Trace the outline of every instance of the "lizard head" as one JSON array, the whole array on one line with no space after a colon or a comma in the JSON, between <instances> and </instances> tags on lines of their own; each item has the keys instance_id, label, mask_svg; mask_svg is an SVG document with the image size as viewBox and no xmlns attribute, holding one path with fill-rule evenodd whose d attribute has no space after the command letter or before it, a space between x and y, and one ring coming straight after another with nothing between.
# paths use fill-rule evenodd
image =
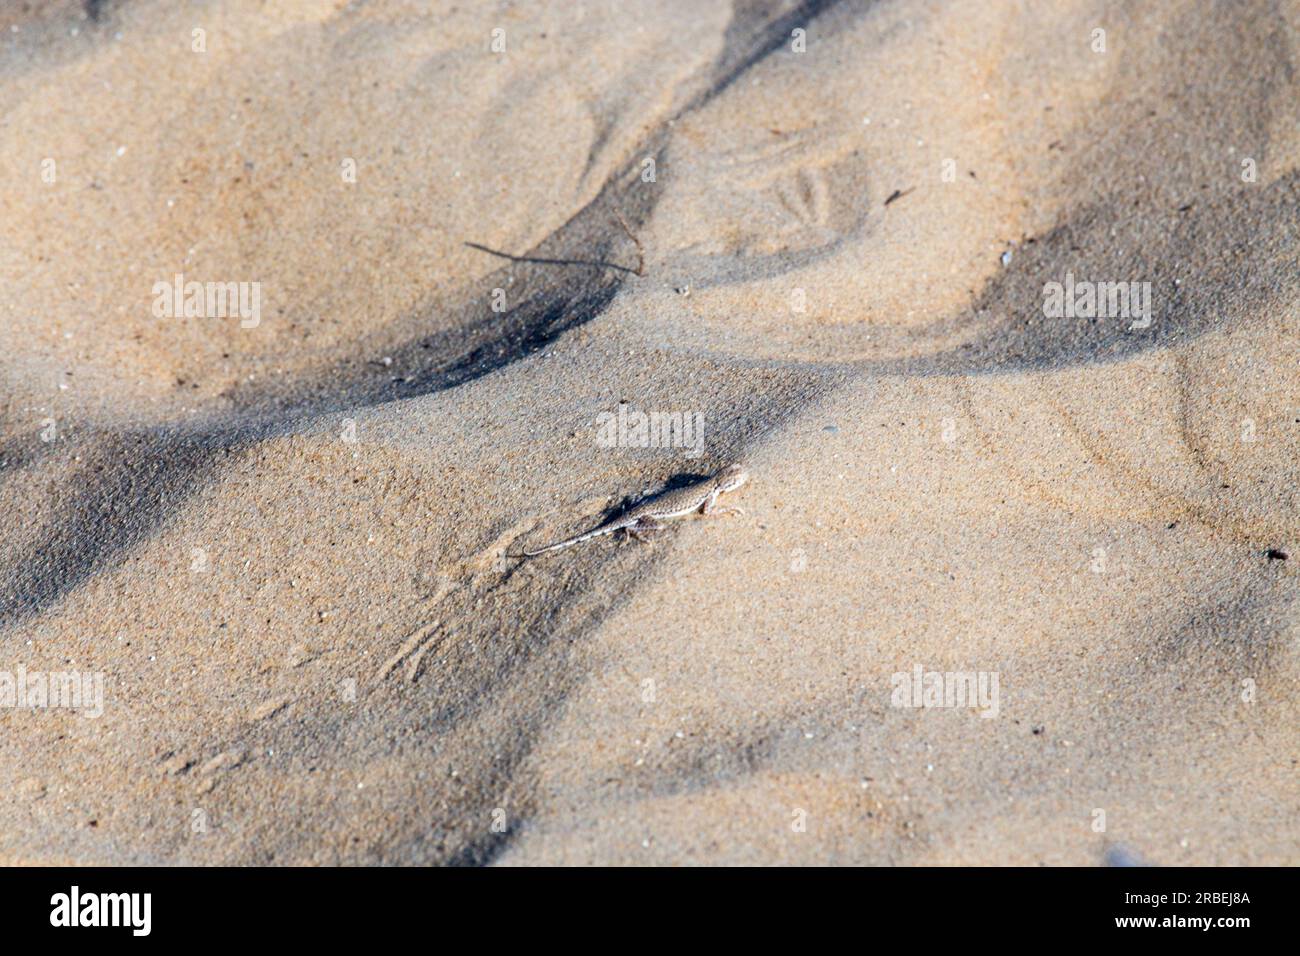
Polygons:
<instances>
[{"instance_id":1,"label":"lizard head","mask_svg":"<svg viewBox=\"0 0 1300 956\"><path fill-rule=\"evenodd\" d=\"M734 463L718 473L717 481L719 489L724 492L729 492L739 488L748 480L749 474L745 466L741 463Z\"/></svg>"}]
</instances>

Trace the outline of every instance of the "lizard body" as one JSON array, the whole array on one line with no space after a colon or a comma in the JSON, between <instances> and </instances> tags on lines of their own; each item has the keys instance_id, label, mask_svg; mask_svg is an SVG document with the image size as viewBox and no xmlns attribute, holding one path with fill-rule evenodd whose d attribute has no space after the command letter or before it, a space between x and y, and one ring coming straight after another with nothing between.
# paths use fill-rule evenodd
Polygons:
<instances>
[{"instance_id":1,"label":"lizard body","mask_svg":"<svg viewBox=\"0 0 1300 956\"><path fill-rule=\"evenodd\" d=\"M598 537L624 530L638 541L663 528L665 520L683 517L698 512L703 514L726 513L743 513L739 508L719 508L717 502L722 494L738 489L748 480L748 472L742 464L733 464L707 479L657 495L632 507L623 514L587 532L533 551L522 551L523 557L532 557L571 546Z\"/></svg>"}]
</instances>

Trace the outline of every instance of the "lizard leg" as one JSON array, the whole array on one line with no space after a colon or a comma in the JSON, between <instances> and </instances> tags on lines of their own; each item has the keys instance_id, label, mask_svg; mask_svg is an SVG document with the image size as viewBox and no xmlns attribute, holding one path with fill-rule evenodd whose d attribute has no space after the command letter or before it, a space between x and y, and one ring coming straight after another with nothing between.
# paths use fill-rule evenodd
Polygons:
<instances>
[{"instance_id":1,"label":"lizard leg","mask_svg":"<svg viewBox=\"0 0 1300 956\"><path fill-rule=\"evenodd\" d=\"M655 518L647 516L641 518L627 529L628 534L635 540L644 543L649 541L665 528L665 523Z\"/></svg>"},{"instance_id":2,"label":"lizard leg","mask_svg":"<svg viewBox=\"0 0 1300 956\"><path fill-rule=\"evenodd\" d=\"M701 510L703 515L726 514L731 514L744 515L744 510L739 508L718 505L718 496L715 494L706 499Z\"/></svg>"}]
</instances>

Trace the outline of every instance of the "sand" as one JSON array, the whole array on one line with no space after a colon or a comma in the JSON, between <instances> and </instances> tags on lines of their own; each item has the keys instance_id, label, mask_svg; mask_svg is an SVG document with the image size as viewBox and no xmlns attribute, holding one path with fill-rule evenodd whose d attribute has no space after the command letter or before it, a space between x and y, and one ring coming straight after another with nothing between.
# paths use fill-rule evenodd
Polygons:
<instances>
[{"instance_id":1,"label":"sand","mask_svg":"<svg viewBox=\"0 0 1300 956\"><path fill-rule=\"evenodd\" d=\"M1178 2L490 3L53 0L0 10L0 647L0 864L1294 864L1300 861L1300 500L1300 4ZM509 555L587 529L630 501L738 461L751 469L735 514L682 521L647 545L605 538L527 562ZM100 675L103 707L3 706L18 673ZM179 274L184 282L257 283L257 310L168 314L158 299ZM1051 310L1052 287L1135 282L1132 313ZM700 434L601 439L619 409L700 423ZM987 693L975 701L910 694L963 674Z\"/></svg>"}]
</instances>

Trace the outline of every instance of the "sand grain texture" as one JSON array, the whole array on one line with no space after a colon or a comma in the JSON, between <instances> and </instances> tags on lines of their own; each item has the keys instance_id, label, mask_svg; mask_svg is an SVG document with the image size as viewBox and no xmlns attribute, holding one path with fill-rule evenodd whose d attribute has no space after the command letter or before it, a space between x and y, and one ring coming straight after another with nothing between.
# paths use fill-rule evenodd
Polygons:
<instances>
[{"instance_id":1,"label":"sand grain texture","mask_svg":"<svg viewBox=\"0 0 1300 956\"><path fill-rule=\"evenodd\" d=\"M1300 88L1300 6L1293 2L821 2L481 4L120 0L11 6L0 13L0 502L0 671L92 670L106 675L103 716L0 707L0 862L271 864L1097 864L1124 857L1165 865L1300 862L1300 591ZM744 458L754 477L734 498L746 515L684 522L648 546L602 539L527 563L502 556L594 526L629 498ZM1000 712L891 707L891 675L914 669L998 673ZM1077 279L1151 282L1152 322L1044 316L1044 283ZM262 319L155 317L151 288L179 272L199 281L259 281ZM702 415L702 451L600 445L597 418L620 407Z\"/></svg>"}]
</instances>

